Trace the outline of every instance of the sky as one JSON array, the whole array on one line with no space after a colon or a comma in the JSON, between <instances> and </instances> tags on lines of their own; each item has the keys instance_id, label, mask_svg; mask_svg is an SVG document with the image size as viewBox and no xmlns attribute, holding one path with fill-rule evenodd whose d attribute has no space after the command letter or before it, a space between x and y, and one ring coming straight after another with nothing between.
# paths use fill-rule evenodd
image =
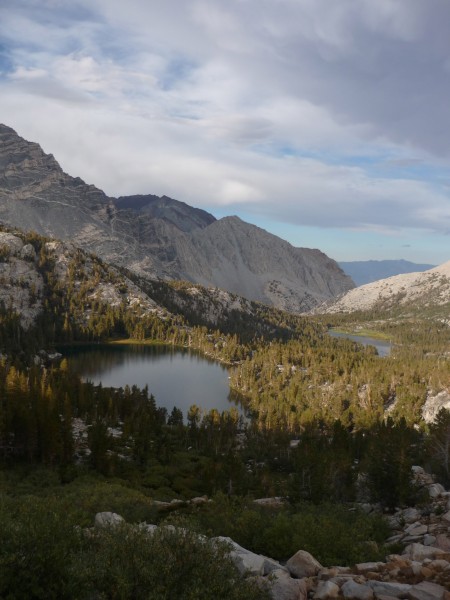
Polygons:
<instances>
[{"instance_id":1,"label":"sky","mask_svg":"<svg viewBox=\"0 0 450 600\"><path fill-rule=\"evenodd\" d=\"M436 265L450 260L450 1L443 0L199 0L0 0L0 121L56 157L64 171L104 190L109 195L164 194L208 211L218 218L234 214L291 242L294 246L318 248L336 260L403 259Z\"/></svg>"}]
</instances>

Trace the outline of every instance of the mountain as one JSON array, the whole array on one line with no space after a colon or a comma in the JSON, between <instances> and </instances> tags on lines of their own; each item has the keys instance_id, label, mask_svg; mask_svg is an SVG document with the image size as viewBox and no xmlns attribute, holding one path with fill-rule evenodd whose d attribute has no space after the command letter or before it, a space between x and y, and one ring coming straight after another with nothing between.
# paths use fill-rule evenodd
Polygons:
<instances>
[{"instance_id":1,"label":"mountain","mask_svg":"<svg viewBox=\"0 0 450 600\"><path fill-rule=\"evenodd\" d=\"M430 308L444 306L450 302L450 260L444 264L424 272L404 274L395 276L375 282L364 285L349 291L337 300L320 307L314 312L332 313L374 310L382 312L404 307L423 311Z\"/></svg>"},{"instance_id":2,"label":"mountain","mask_svg":"<svg viewBox=\"0 0 450 600\"><path fill-rule=\"evenodd\" d=\"M118 210L130 209L139 214L161 219L175 226L182 231L186 232L190 232L198 228L203 228L216 221L215 217L206 211L196 208L191 207L185 203L170 198L166 196L159 197L154 195L135 195L120 197L113 202Z\"/></svg>"},{"instance_id":3,"label":"mountain","mask_svg":"<svg viewBox=\"0 0 450 600\"><path fill-rule=\"evenodd\" d=\"M0 125L0 221L7 225L68 241L85 250L97 254L107 262L124 267L147 278L177 279L225 289L230 292L286 310L302 312L353 287L353 283L334 261L318 250L295 248L285 241L259 228L232 216L217 220L207 212L169 198L149 195L111 198L94 186L64 173L52 155L45 154L38 144L26 141L5 125Z\"/></svg>"},{"instance_id":4,"label":"mountain","mask_svg":"<svg viewBox=\"0 0 450 600\"><path fill-rule=\"evenodd\" d=\"M401 259L399 260L376 260L362 261L340 262L338 264L346 274L350 276L357 286L364 285L378 280L405 273L422 272L430 269L437 265L427 264L418 264Z\"/></svg>"}]
</instances>

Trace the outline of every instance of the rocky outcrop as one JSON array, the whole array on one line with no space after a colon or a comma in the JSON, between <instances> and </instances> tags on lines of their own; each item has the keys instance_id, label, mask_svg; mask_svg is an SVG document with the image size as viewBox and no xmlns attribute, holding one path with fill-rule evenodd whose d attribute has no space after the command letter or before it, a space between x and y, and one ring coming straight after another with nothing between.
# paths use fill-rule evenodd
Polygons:
<instances>
[{"instance_id":1,"label":"rocky outcrop","mask_svg":"<svg viewBox=\"0 0 450 600\"><path fill-rule=\"evenodd\" d=\"M40 147L21 138L9 127L0 124L0 220L7 224L63 240L69 240L82 249L95 253L110 263L127 267L136 273L151 278L182 279L222 289L293 312L303 312L328 299L343 293L354 285L335 262L318 250L297 248L259 228L232 217L217 220L207 213L166 197L140 196L109 198L100 190L64 173L52 155L45 154Z\"/></svg>"},{"instance_id":2,"label":"rocky outcrop","mask_svg":"<svg viewBox=\"0 0 450 600\"><path fill-rule=\"evenodd\" d=\"M351 312L359 310L372 310L385 311L402 306L411 306L425 308L444 305L450 301L450 261L424 272L405 274L392 277L368 284L349 291L337 300L318 307L314 312L321 313ZM450 318L446 324L450 325Z\"/></svg>"},{"instance_id":3,"label":"rocky outcrop","mask_svg":"<svg viewBox=\"0 0 450 600\"><path fill-rule=\"evenodd\" d=\"M79 318L79 324L85 324L90 318L90 306L95 302L109 306L128 306L130 310L141 314L154 313L164 317L169 313L126 277L120 274L116 269L102 265L94 256L83 253L72 244L57 241L43 242L42 248L51 263L44 268L32 243L25 243L23 234L0 231L0 303L7 309L18 315L22 327L26 330L35 323L37 318L43 312L43 304L47 291L43 276L43 268L52 269L52 280L63 289L71 289L74 294L82 288L85 294L85 311Z\"/></svg>"},{"instance_id":4,"label":"rocky outcrop","mask_svg":"<svg viewBox=\"0 0 450 600\"><path fill-rule=\"evenodd\" d=\"M273 600L323 600L335 598L354 600L391 600L396 598L408 600L450 600L450 494L420 467L413 467L415 481L428 493L429 504L420 509L415 507L399 510L388 518L392 529L392 537L386 542L397 545L399 553L388 555L384 561L361 563L349 566L338 566L324 567L309 553L301 549L284 564L245 549L230 538L219 537L214 539L217 543L226 544L231 557L241 575L254 577L262 586L269 589ZM97 528L118 523L119 519L111 513L102 513L95 518ZM154 525L140 524L150 535L158 528Z\"/></svg>"},{"instance_id":5,"label":"rocky outcrop","mask_svg":"<svg viewBox=\"0 0 450 600\"><path fill-rule=\"evenodd\" d=\"M429 392L426 400L421 410L423 420L427 423L431 423L435 421L439 411L443 409L450 410L450 389L445 389L436 394Z\"/></svg>"},{"instance_id":6,"label":"rocky outcrop","mask_svg":"<svg viewBox=\"0 0 450 600\"><path fill-rule=\"evenodd\" d=\"M19 315L21 326L27 330L42 310L42 304L44 283L42 277L37 268L37 258L33 247L29 244L25 244L20 237L6 232L0 232L0 302L6 308Z\"/></svg>"}]
</instances>

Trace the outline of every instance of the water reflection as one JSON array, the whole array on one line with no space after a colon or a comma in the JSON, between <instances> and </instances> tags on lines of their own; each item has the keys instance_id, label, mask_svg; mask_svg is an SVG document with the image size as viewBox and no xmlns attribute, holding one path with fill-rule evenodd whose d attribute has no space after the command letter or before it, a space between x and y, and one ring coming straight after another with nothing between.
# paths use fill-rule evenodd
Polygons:
<instances>
[{"instance_id":1,"label":"water reflection","mask_svg":"<svg viewBox=\"0 0 450 600\"><path fill-rule=\"evenodd\" d=\"M391 343L388 341L375 338L369 336L365 336L353 335L329 330L328 332L332 337L341 338L345 338L359 343L366 346L370 345L375 347L380 357L385 357L390 355L391 349Z\"/></svg>"},{"instance_id":2,"label":"water reflection","mask_svg":"<svg viewBox=\"0 0 450 600\"><path fill-rule=\"evenodd\" d=\"M216 408L220 412L236 406L240 409L240 404L234 395L230 393L227 368L220 364L192 351L159 345L90 345L62 349L68 359L70 368L79 374L82 378L107 387L122 387L135 385L142 388L148 385L149 392L154 395L157 405L164 407L170 412L174 406L182 410L185 416L190 406L195 404L206 411Z\"/></svg>"}]
</instances>

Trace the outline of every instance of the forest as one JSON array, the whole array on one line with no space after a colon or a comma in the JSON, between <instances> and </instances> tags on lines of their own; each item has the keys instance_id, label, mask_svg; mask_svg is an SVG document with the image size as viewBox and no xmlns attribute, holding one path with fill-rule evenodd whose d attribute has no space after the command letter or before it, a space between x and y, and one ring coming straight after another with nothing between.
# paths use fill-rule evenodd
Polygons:
<instances>
[{"instance_id":1,"label":"forest","mask_svg":"<svg viewBox=\"0 0 450 600\"><path fill-rule=\"evenodd\" d=\"M35 250L44 284L42 296L43 310L32 327L24 331L19 315L9 305L0 307L0 525L5 534L0 555L0 596L7 598L107 598L154 597L213 598L197 595L175 576L176 568L167 573L167 596L140 596L130 582L136 581L135 553L118 539L87 540L76 532L91 525L95 511L118 511L130 522L173 523L200 533L229 536L249 549L283 560L302 546L327 565L378 559L396 548L385 548L388 529L379 513L369 516L357 508L363 503L377 503L382 511L426 502L411 480L411 466L418 463L434 473L443 484L450 485L450 412L442 411L434 425L421 421L420 412L428 393L437 393L449 385L450 328L426 315L353 314L349 315L295 316L254 304L248 320L241 312L224 313L212 328L192 302L174 313L174 293L186 290L186 283L148 283L163 310L142 310L127 301L126 290L132 277L78 250L69 255L63 275L46 240L35 234L21 234ZM236 410L203 412L193 404L185 422L181 411L159 408L151 390L134 386L115 389L84 382L72 371L68 359L49 361L48 352L69 343L121 340L189 347L230 366L230 386L246 408L248 419L244 421ZM350 330L368 329L391 340L392 354L381 359L373 348L327 335L330 326ZM210 552L210 581L233 580L221 549L205 548L191 540L191 569ZM92 581L101 579L102 567L115 561L128 565L127 575L114 574L93 591ZM123 294L123 301L113 306L93 293L105 281ZM286 500L276 511L255 505L254 498L277 496ZM153 541L176 564L177 539ZM250 582L245 590L230 589L226 598L260 598ZM148 560L139 577L152 579L161 567ZM193 507L188 500L206 495L212 502ZM138 532L132 545L148 556ZM54 558L60 553L68 558L63 564ZM174 506L163 504L175 499L181 501ZM3 252L0 260L8 261L8 252Z\"/></svg>"}]
</instances>

